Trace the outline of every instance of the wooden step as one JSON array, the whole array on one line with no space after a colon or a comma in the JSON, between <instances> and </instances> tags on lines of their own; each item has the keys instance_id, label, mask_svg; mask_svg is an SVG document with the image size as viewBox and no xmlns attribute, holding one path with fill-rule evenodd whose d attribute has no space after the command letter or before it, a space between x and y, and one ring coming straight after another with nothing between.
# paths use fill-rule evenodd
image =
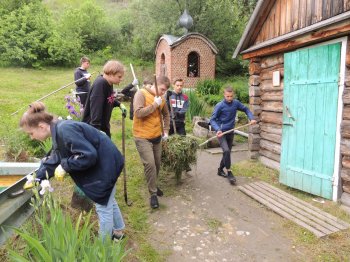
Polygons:
<instances>
[{"instance_id":1,"label":"wooden step","mask_svg":"<svg viewBox=\"0 0 350 262\"><path fill-rule=\"evenodd\" d=\"M322 237L333 233L342 230L349 228L350 224L347 223L325 212L318 208L287 193L282 190L272 186L270 184L263 182L254 182L242 186L238 186L239 190L261 203L280 215L307 229L313 233L318 237Z\"/></svg>"}]
</instances>

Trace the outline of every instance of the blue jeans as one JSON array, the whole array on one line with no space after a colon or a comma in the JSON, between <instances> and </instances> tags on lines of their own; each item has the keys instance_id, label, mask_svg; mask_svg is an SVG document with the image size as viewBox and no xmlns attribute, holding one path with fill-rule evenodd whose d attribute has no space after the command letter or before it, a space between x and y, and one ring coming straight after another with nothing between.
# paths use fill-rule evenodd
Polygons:
<instances>
[{"instance_id":1,"label":"blue jeans","mask_svg":"<svg viewBox=\"0 0 350 262\"><path fill-rule=\"evenodd\" d=\"M103 205L96 203L95 202L96 210L97 214L99 218L99 234L103 239L107 236L112 237L113 230L121 230L125 228L125 225L118 205L115 199L116 187L115 185L114 187L109 198L107 205Z\"/></svg>"}]
</instances>

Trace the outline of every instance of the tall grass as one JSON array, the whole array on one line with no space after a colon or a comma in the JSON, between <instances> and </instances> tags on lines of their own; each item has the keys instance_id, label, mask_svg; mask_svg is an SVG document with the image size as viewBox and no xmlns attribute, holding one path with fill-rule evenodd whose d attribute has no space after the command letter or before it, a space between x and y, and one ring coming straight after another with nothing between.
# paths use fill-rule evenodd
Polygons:
<instances>
[{"instance_id":1,"label":"tall grass","mask_svg":"<svg viewBox=\"0 0 350 262\"><path fill-rule=\"evenodd\" d=\"M126 254L125 249L125 240L116 243L109 239L102 240L101 238L93 234L93 228L95 223L90 220L91 216L91 212L86 215L80 214L75 224L70 217L65 215L58 200L53 199L51 193L45 193L43 201L40 198L36 189L34 189L36 198L33 202L35 210L35 218L36 222L27 230L14 229L26 243L23 250L19 251L13 247L9 250L9 257L14 261L73 261L84 261L88 262L103 261L121 261ZM44 203L39 207L40 202Z\"/></svg>"},{"instance_id":2,"label":"tall grass","mask_svg":"<svg viewBox=\"0 0 350 262\"><path fill-rule=\"evenodd\" d=\"M202 116L204 117L206 115L207 105L202 99L198 97L198 96L195 91L191 91L187 93L187 94L189 98L190 105L186 113L187 113L187 117L192 121L193 117L196 116Z\"/></svg>"}]
</instances>

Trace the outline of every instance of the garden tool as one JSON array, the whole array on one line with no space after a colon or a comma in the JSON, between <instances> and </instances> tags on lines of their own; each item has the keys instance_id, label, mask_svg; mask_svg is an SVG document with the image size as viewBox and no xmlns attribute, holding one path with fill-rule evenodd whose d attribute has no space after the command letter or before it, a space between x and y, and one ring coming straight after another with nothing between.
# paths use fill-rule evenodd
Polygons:
<instances>
[{"instance_id":1,"label":"garden tool","mask_svg":"<svg viewBox=\"0 0 350 262\"><path fill-rule=\"evenodd\" d=\"M168 101L170 108L172 121L174 133L175 135L177 134L175 122L175 118L174 111L171 101L171 96L169 96L168 99ZM176 100L175 103L177 102Z\"/></svg>"},{"instance_id":2,"label":"garden tool","mask_svg":"<svg viewBox=\"0 0 350 262\"><path fill-rule=\"evenodd\" d=\"M134 80L137 79L134 71L133 65L130 63L130 66ZM139 85L137 83L136 87L138 91L139 89Z\"/></svg>"},{"instance_id":3,"label":"garden tool","mask_svg":"<svg viewBox=\"0 0 350 262\"><path fill-rule=\"evenodd\" d=\"M124 195L125 203L129 206L133 205L132 204L132 201L128 201L127 190L127 182L126 171L126 167L125 144L125 120L126 116L124 114L122 117L122 151L124 159L123 175L124 181Z\"/></svg>"},{"instance_id":4,"label":"garden tool","mask_svg":"<svg viewBox=\"0 0 350 262\"><path fill-rule=\"evenodd\" d=\"M160 105L158 108L159 116L160 116L161 132L162 136L164 136L164 132L163 123L162 115ZM159 97L159 94L157 84L157 79L155 74L154 77L154 82L156 94L157 97Z\"/></svg>"},{"instance_id":5,"label":"garden tool","mask_svg":"<svg viewBox=\"0 0 350 262\"><path fill-rule=\"evenodd\" d=\"M236 128L231 129L224 132L221 134L223 135L233 132L236 130L240 129L247 126L251 125L249 122L248 124L240 126ZM210 138L204 142L199 145L199 147L200 147L206 144L210 141L213 140L219 136L216 136L218 135L214 136Z\"/></svg>"},{"instance_id":6,"label":"garden tool","mask_svg":"<svg viewBox=\"0 0 350 262\"><path fill-rule=\"evenodd\" d=\"M52 95L69 86L76 83L77 82L85 78L85 76L75 81L71 82L70 83L65 85L54 91L36 100L36 102L42 101L44 99ZM11 116L12 116L16 114L21 110L27 107L26 105L25 107L23 107L12 113ZM97 72L93 72L93 73L90 74L92 75Z\"/></svg>"}]
</instances>

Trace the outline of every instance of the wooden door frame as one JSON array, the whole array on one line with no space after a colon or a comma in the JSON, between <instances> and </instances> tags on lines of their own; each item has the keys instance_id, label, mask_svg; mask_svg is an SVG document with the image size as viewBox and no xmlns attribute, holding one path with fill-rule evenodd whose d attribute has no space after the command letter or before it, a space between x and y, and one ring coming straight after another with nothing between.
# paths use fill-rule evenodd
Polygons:
<instances>
[{"instance_id":1,"label":"wooden door frame","mask_svg":"<svg viewBox=\"0 0 350 262\"><path fill-rule=\"evenodd\" d=\"M324 42L309 46L298 49L296 50L309 49L316 47L338 43L341 43L340 66L338 88L338 102L336 132L335 153L333 173L332 180L333 197L332 198L333 201L337 201L340 197L342 191L340 175L341 159L340 151L341 135L341 127L343 108L343 102L342 98L344 90L345 78L345 72L346 62L345 64L346 56L346 52L348 36L343 37Z\"/></svg>"}]
</instances>

